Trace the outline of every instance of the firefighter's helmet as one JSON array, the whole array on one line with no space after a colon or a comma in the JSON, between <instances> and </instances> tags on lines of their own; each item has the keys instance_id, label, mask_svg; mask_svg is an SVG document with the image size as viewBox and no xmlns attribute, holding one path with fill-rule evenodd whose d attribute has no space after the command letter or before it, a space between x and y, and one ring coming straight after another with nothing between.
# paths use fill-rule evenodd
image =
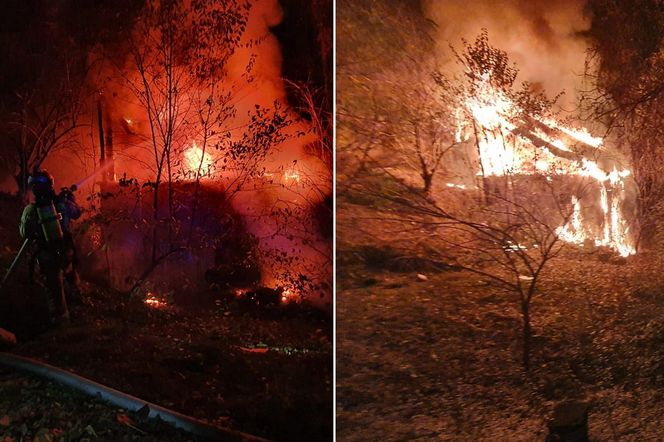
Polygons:
<instances>
[{"instance_id":1,"label":"firefighter's helmet","mask_svg":"<svg viewBox=\"0 0 664 442\"><path fill-rule=\"evenodd\" d=\"M52 175L45 170L37 170L28 178L28 184L32 190L35 195L42 194L51 193L53 192L54 180Z\"/></svg>"}]
</instances>

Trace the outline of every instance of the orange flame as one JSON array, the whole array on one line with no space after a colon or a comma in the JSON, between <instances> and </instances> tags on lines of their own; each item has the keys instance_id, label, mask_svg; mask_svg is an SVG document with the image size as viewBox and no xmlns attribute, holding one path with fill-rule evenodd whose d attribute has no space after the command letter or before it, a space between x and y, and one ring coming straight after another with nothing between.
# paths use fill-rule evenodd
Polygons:
<instances>
[{"instance_id":1,"label":"orange flame","mask_svg":"<svg viewBox=\"0 0 664 442\"><path fill-rule=\"evenodd\" d=\"M154 308L163 308L167 306L168 305L165 301L161 299L151 292L147 292L144 302L147 306Z\"/></svg>"},{"instance_id":2,"label":"orange flame","mask_svg":"<svg viewBox=\"0 0 664 442\"><path fill-rule=\"evenodd\" d=\"M457 110L457 126L455 137L458 141L469 139L463 134L472 126L476 132L481 168L477 175L500 176L508 174L545 175L550 179L550 172L593 178L600 186L600 203L604 216L602 235L598 237L583 218L581 202L577 196L572 197L573 212L570 221L556 230L562 241L583 245L587 240L592 240L595 244L612 248L623 257L636 253L629 230L628 224L623 215L621 205L625 198L625 180L631 173L628 169L605 171L594 161L584 158L578 161L557 157L544 145L534 159L529 135L523 135L523 128L517 128L513 117L523 113L504 93L494 90L487 78L483 78L477 86L476 94L466 99L465 106L473 122L463 121L460 117L463 113ZM586 128L570 128L550 118L535 120L552 131L535 128L526 129L532 137L542 140L554 149L572 153L576 151L562 139L564 138L574 146L581 144L598 150L603 148L603 139L590 134ZM561 137L554 135L557 130ZM454 185L446 184L450 187L459 187Z\"/></svg>"},{"instance_id":3,"label":"orange flame","mask_svg":"<svg viewBox=\"0 0 664 442\"><path fill-rule=\"evenodd\" d=\"M281 300L282 304L287 304L300 301L299 300L299 294L293 289L287 288L289 289L284 289L281 295Z\"/></svg>"},{"instance_id":4,"label":"orange flame","mask_svg":"<svg viewBox=\"0 0 664 442\"><path fill-rule=\"evenodd\" d=\"M187 171L196 174L198 171L200 165L201 176L210 175L214 161L207 151L204 155L203 150L198 146L194 140L191 147L185 150L183 154Z\"/></svg>"}]
</instances>

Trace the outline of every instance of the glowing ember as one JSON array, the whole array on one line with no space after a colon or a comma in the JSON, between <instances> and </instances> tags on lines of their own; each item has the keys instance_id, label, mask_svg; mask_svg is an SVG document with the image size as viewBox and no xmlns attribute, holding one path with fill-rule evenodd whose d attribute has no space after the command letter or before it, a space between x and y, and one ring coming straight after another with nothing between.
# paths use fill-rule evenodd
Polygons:
<instances>
[{"instance_id":1,"label":"glowing ember","mask_svg":"<svg viewBox=\"0 0 664 442\"><path fill-rule=\"evenodd\" d=\"M209 175L211 171L214 162L211 156L207 152L203 156L203 151L194 141L192 145L189 149L184 151L184 158L188 171L195 173L200 169L202 175Z\"/></svg>"},{"instance_id":2,"label":"glowing ember","mask_svg":"<svg viewBox=\"0 0 664 442\"><path fill-rule=\"evenodd\" d=\"M156 296L151 292L147 292L144 302L147 305L153 308L163 308L167 306L168 304L164 301Z\"/></svg>"},{"instance_id":3,"label":"glowing ember","mask_svg":"<svg viewBox=\"0 0 664 442\"><path fill-rule=\"evenodd\" d=\"M575 175L592 178L598 184L600 192L599 204L604 215L603 222L598 229L585 224L581 202L578 196L572 196L573 211L569 222L556 230L562 241L582 245L589 240L595 244L612 248L624 257L636 253L629 232L628 224L623 215L621 207L625 197L625 179L631 174L628 169L618 170L614 164L611 171L606 171L596 162L582 157L581 152L585 146L595 149L602 149L603 138L593 136L584 128L571 128L549 118L538 119L520 116L524 113L504 94L493 89L488 77L483 77L477 85L475 96L468 97L465 102L466 114L472 117L472 124L459 118L462 113L457 110L457 128L455 136L458 141L464 139L464 129L475 126L481 170L476 174L482 176L501 176L509 174L544 175L551 182L550 172L562 175ZM579 154L579 160L575 160L568 154ZM534 153L533 144L541 149ZM458 187L449 182L447 187Z\"/></svg>"},{"instance_id":4,"label":"glowing ember","mask_svg":"<svg viewBox=\"0 0 664 442\"><path fill-rule=\"evenodd\" d=\"M508 241L508 245L503 249L507 251L508 252L510 252L522 250L527 250L527 247L521 244L515 244L510 241Z\"/></svg>"},{"instance_id":5,"label":"glowing ember","mask_svg":"<svg viewBox=\"0 0 664 442\"><path fill-rule=\"evenodd\" d=\"M298 294L293 290L291 289L284 289L281 295L281 300L282 304L287 304L293 302L297 302L299 298Z\"/></svg>"}]
</instances>

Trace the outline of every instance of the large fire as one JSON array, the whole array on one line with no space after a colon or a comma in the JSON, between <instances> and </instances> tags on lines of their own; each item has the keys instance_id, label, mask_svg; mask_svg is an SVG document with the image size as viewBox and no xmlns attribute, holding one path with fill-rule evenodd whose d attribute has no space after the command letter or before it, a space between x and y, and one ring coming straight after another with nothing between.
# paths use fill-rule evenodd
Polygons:
<instances>
[{"instance_id":1,"label":"large fire","mask_svg":"<svg viewBox=\"0 0 664 442\"><path fill-rule=\"evenodd\" d=\"M603 213L603 220L598 228L593 228L592 222L583 217L581 195L573 195L571 201L573 212L567 223L557 228L557 233L561 239L567 242L583 245L590 241L596 245L609 247L623 256L634 254L635 250L627 222L623 214L622 206L626 196L625 180L630 174L630 169L619 169L614 163L609 170L604 170L593 158L598 159L604 149L602 138L593 136L584 128L572 128L550 118L535 118L528 116L504 94L492 87L487 75L477 85L476 93L464 101L465 111L457 110L458 126L456 132L456 142L463 142L476 135L480 170L476 173L484 177L514 175L543 175L550 179L554 175L574 175L591 178L600 188L599 206Z\"/></svg>"},{"instance_id":2,"label":"large fire","mask_svg":"<svg viewBox=\"0 0 664 442\"><path fill-rule=\"evenodd\" d=\"M194 175L198 174L201 177L211 175L214 161L210 154L206 152L204 153L202 149L194 141L191 146L185 150L183 154L187 171Z\"/></svg>"}]
</instances>

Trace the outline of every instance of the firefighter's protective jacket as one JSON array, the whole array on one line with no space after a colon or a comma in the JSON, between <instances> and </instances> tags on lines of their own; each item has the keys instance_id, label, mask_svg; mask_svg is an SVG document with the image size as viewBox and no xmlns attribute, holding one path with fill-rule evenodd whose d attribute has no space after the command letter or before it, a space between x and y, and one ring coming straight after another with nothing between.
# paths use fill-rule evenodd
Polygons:
<instances>
[{"instance_id":1,"label":"firefighter's protective jacket","mask_svg":"<svg viewBox=\"0 0 664 442\"><path fill-rule=\"evenodd\" d=\"M22 239L31 238L40 241L45 241L42 230L39 225L39 221L36 206L33 202L26 206L23 211L19 227L20 235ZM56 196L54 204L58 213L62 215L61 225L63 231L68 231L70 221L78 219L81 215L81 210L77 203L71 199L66 197Z\"/></svg>"}]
</instances>

